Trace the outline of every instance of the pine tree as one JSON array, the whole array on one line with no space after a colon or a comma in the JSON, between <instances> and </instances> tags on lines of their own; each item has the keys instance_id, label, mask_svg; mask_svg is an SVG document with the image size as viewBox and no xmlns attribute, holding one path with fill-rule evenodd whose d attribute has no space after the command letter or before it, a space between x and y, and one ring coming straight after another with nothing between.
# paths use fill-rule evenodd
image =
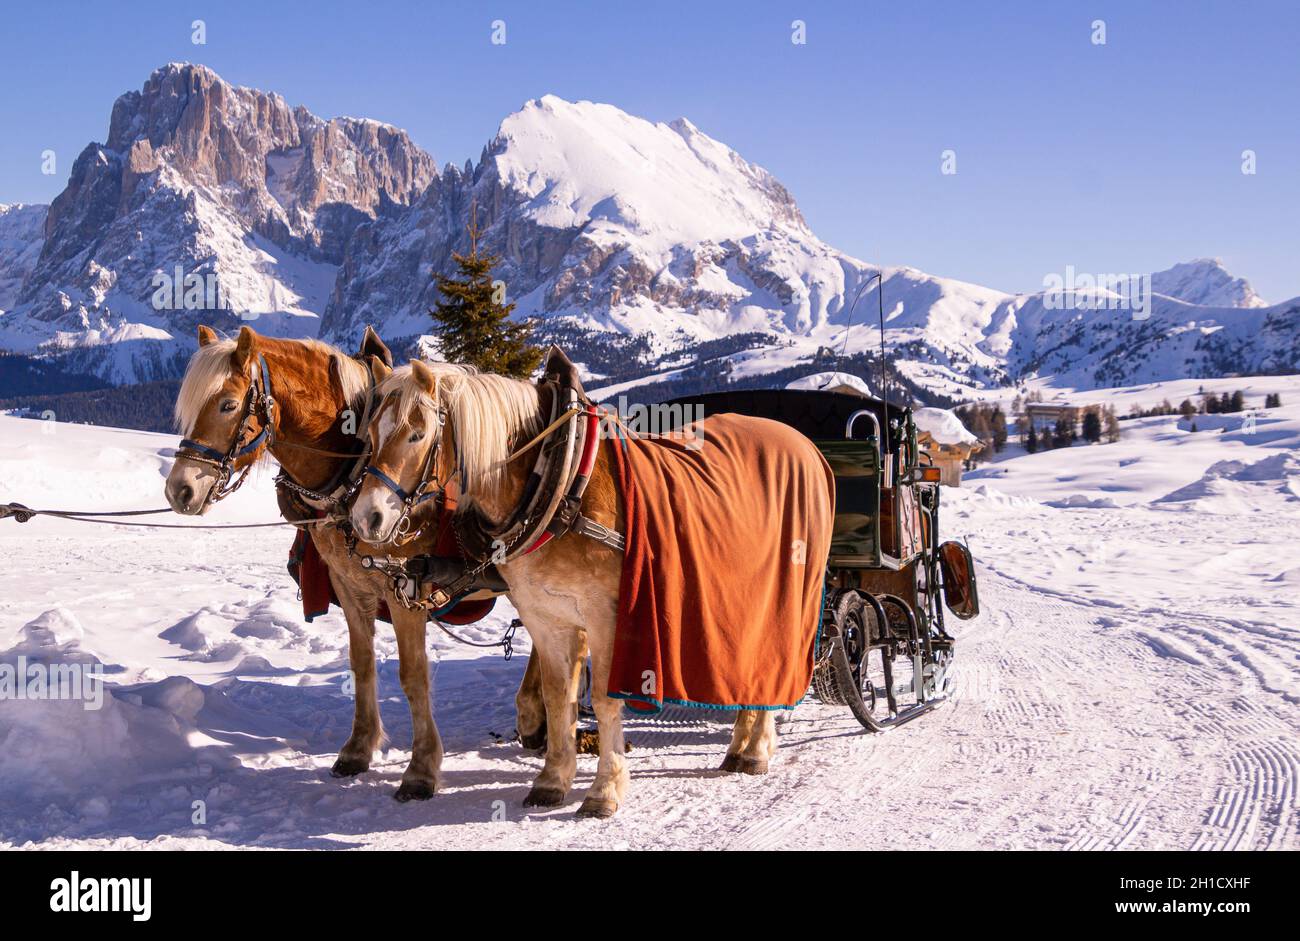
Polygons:
<instances>
[{"instance_id":1,"label":"pine tree","mask_svg":"<svg viewBox=\"0 0 1300 941\"><path fill-rule=\"evenodd\" d=\"M514 322L509 318L516 304L506 303L501 283L493 281L492 270L500 260L499 256L479 252L478 242L481 233L477 224L476 209L472 208L469 227L471 246L469 254L452 253L461 277L436 276L437 288L441 298L430 312L439 325L442 353L449 362L468 364L481 370L521 378L528 378L540 362L543 351L528 344L534 327L532 321Z\"/></svg>"},{"instance_id":2,"label":"pine tree","mask_svg":"<svg viewBox=\"0 0 1300 941\"><path fill-rule=\"evenodd\" d=\"M1068 447L1074 439L1075 435L1073 421L1062 414L1057 421L1054 429L1053 442L1054 446L1058 448L1063 447Z\"/></svg>"},{"instance_id":3,"label":"pine tree","mask_svg":"<svg viewBox=\"0 0 1300 941\"><path fill-rule=\"evenodd\" d=\"M1039 443L1036 431L1031 423L1025 443L1026 451L1031 454L1036 453L1039 448Z\"/></svg>"},{"instance_id":4,"label":"pine tree","mask_svg":"<svg viewBox=\"0 0 1300 941\"><path fill-rule=\"evenodd\" d=\"M1092 443L1096 443L1100 441L1102 436L1102 423L1097 411L1094 409L1090 409L1084 414L1083 425L1083 435L1086 440Z\"/></svg>"},{"instance_id":5,"label":"pine tree","mask_svg":"<svg viewBox=\"0 0 1300 941\"><path fill-rule=\"evenodd\" d=\"M1188 399L1184 399L1179 407L1179 411L1184 420L1190 420L1196 413L1196 406Z\"/></svg>"}]
</instances>

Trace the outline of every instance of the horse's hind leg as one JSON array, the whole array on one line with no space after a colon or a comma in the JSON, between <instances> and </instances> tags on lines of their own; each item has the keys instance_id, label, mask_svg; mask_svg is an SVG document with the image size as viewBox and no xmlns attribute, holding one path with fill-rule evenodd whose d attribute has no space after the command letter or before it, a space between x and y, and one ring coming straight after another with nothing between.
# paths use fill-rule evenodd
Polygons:
<instances>
[{"instance_id":1,"label":"horse's hind leg","mask_svg":"<svg viewBox=\"0 0 1300 941\"><path fill-rule=\"evenodd\" d=\"M773 712L766 710L741 710L737 716L732 739L720 769L724 771L751 774L763 774L767 772L770 757L774 754L776 745L776 732Z\"/></svg>"},{"instance_id":2,"label":"horse's hind leg","mask_svg":"<svg viewBox=\"0 0 1300 941\"><path fill-rule=\"evenodd\" d=\"M340 580L333 580L336 594L344 611L349 630L349 656L355 691L354 719L351 734L330 771L336 777L353 776L368 770L374 752L382 743L384 736L378 705L374 649L375 605L359 598Z\"/></svg>"},{"instance_id":3,"label":"horse's hind leg","mask_svg":"<svg viewBox=\"0 0 1300 941\"><path fill-rule=\"evenodd\" d=\"M409 704L413 729L412 756L395 797L399 801L430 799L436 791L443 754L443 747L433 718L430 694L429 667L426 646L427 614L422 610L393 610L393 620L399 651L399 671L401 683Z\"/></svg>"},{"instance_id":4,"label":"horse's hind leg","mask_svg":"<svg viewBox=\"0 0 1300 941\"><path fill-rule=\"evenodd\" d=\"M516 704L517 718L516 727L522 746L529 749L540 749L546 745L547 739L546 710L542 687L540 655L534 642L523 679L516 695Z\"/></svg>"}]
</instances>

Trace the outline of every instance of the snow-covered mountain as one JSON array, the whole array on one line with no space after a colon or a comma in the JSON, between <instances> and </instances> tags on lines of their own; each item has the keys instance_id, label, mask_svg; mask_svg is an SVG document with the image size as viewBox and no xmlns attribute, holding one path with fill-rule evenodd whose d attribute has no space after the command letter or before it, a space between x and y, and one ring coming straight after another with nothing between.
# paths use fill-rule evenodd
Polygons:
<instances>
[{"instance_id":1,"label":"snow-covered mountain","mask_svg":"<svg viewBox=\"0 0 1300 941\"><path fill-rule=\"evenodd\" d=\"M48 207L43 205L0 204L0 312L13 307L22 283L35 267L44 239L44 228Z\"/></svg>"},{"instance_id":2,"label":"snow-covered mountain","mask_svg":"<svg viewBox=\"0 0 1300 941\"><path fill-rule=\"evenodd\" d=\"M1053 310L1053 294L1015 295L902 267L879 269L818 240L781 182L683 119L655 124L606 105L542 97L506 118L477 161L442 170L400 130L373 121L317 118L273 94L231 86L202 66L168 65L115 104L107 144L91 144L78 159L67 188L50 206L39 248L10 233L21 228L34 241L38 206L27 209L25 228L0 213L0 309L0 347L40 351L117 382L175 374L199 320L232 326L238 316L255 317L260 330L353 343L368 322L393 341L430 331L435 273L453 270L452 253L468 249L467 220L476 209L484 248L503 258L497 271L519 313L597 337L636 337L646 354L613 379L623 389L669 375L686 382L704 354L733 377L749 379L840 353L871 353L881 274L888 342L899 371L921 387L955 396L1033 375L1065 375L1075 387L1237 372L1300 371L1300 299L1271 307L1215 260L1196 260L1150 276L1148 317L1103 304ZM177 267L211 277L219 287L218 310L158 309L156 279ZM743 350L717 348L737 333L746 336Z\"/></svg>"},{"instance_id":3,"label":"snow-covered mountain","mask_svg":"<svg viewBox=\"0 0 1300 941\"><path fill-rule=\"evenodd\" d=\"M372 227L374 237L357 239L351 246L322 327L331 337L355 338L367 322L383 321L398 333L427 331L435 291L429 273L448 267L451 252L468 248L465 224L471 205L478 207L486 249L503 256L500 274L521 313L573 318L591 327L652 335L662 348L756 329L801 334L824 328L842 309L844 296L876 270L827 246L810 231L791 195L774 177L683 120L657 125L609 106L545 96L507 118L475 167L447 171L396 225Z\"/></svg>"},{"instance_id":4,"label":"snow-covered mountain","mask_svg":"<svg viewBox=\"0 0 1300 941\"><path fill-rule=\"evenodd\" d=\"M140 91L123 94L113 107L107 142L89 144L75 161L68 185L49 208L38 258L25 274L0 261L0 278L23 281L0 324L0 345L14 349L68 350L72 366L121 382L173 374L178 356L188 352L197 320L231 323L236 315L256 316L260 327L275 332L313 335L347 243L359 224L392 212L422 192L435 175L434 161L398 129L374 121L343 118L326 121L288 105L277 95L230 85L204 66L170 64L153 73ZM182 281L191 275L212 276L213 290L202 290L203 310L185 301L182 289L158 293L161 277Z\"/></svg>"}]
</instances>

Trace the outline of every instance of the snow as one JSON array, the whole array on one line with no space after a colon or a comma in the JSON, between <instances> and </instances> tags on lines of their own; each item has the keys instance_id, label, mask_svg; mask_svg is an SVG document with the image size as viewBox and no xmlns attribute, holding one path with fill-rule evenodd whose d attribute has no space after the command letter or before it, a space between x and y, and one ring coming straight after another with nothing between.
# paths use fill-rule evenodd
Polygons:
<instances>
[{"instance_id":1,"label":"snow","mask_svg":"<svg viewBox=\"0 0 1300 941\"><path fill-rule=\"evenodd\" d=\"M512 742L514 693L528 647L509 662L431 633L435 714L447 748L443 790L430 801L401 805L390 799L409 755L410 727L390 628L376 631L381 710L392 741L365 776L338 782L327 771L350 728L346 627L337 611L306 625L285 568L287 530L141 530L54 520L0 521L0 665L19 660L102 666L106 694L98 711L67 701L0 701L0 846L152 848L254 847L489 848L1298 848L1300 743L1296 543L1300 540L1300 377L1286 378L1282 408L1260 412L1249 435L1226 415L1191 433L1175 417L1125 421L1121 442L1027 455L1013 447L943 494L942 533L968 540L979 566L981 617L949 624L958 637L955 696L934 713L881 737L863 734L846 709L807 701L779 719L781 745L768 776L718 774L730 730L708 717L629 722L631 789L625 806L608 822L576 821L571 815L596 770L594 757L580 757L577 784L566 807L545 813L520 806L541 759ZM38 507L158 507L175 437L0 416L0 498ZM275 520L270 472L263 471L202 522ZM487 622L464 633L492 640L513 612L503 603ZM864 807L909 807L879 828Z\"/></svg>"},{"instance_id":2,"label":"snow","mask_svg":"<svg viewBox=\"0 0 1300 941\"><path fill-rule=\"evenodd\" d=\"M928 432L937 443L945 445L976 444L979 439L967 429L958 416L950 410L928 407L915 409L913 416L918 431Z\"/></svg>"},{"instance_id":3,"label":"snow","mask_svg":"<svg viewBox=\"0 0 1300 941\"><path fill-rule=\"evenodd\" d=\"M549 95L529 102L501 124L497 139L507 147L495 158L500 179L533 200L527 214L540 225L563 230L588 225L587 232L597 243L620 242L633 233L645 251L663 253L676 244L744 237L770 227L787 226L806 234L802 220L781 214L768 191L780 188L766 172L745 162L728 147L699 132L688 120L655 124L610 106L587 101L571 102Z\"/></svg>"},{"instance_id":4,"label":"snow","mask_svg":"<svg viewBox=\"0 0 1300 941\"><path fill-rule=\"evenodd\" d=\"M822 390L843 391L852 390L860 393L865 396L872 397L872 392L864 380L855 375L834 371L817 373L794 380L786 385L786 389L805 390Z\"/></svg>"}]
</instances>

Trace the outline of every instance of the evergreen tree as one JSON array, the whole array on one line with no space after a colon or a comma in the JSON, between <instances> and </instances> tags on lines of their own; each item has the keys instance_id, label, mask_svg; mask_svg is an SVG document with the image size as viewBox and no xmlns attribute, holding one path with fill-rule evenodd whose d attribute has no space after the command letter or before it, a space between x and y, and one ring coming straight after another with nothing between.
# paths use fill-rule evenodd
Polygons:
<instances>
[{"instance_id":1,"label":"evergreen tree","mask_svg":"<svg viewBox=\"0 0 1300 941\"><path fill-rule=\"evenodd\" d=\"M439 325L442 353L449 362L468 364L481 370L521 378L528 378L540 362L543 351L528 344L534 327L531 321L515 322L510 319L515 304L506 302L501 283L493 281L492 271L501 258L495 255L480 253L478 246L480 231L477 225L476 212L473 208L469 229L471 248L468 254L452 253L461 277L436 276L437 288L441 298L430 312Z\"/></svg>"},{"instance_id":2,"label":"evergreen tree","mask_svg":"<svg viewBox=\"0 0 1300 941\"><path fill-rule=\"evenodd\" d=\"M1092 443L1096 443L1100 441L1102 436L1102 425L1100 417L1095 409L1090 409L1084 414L1083 425L1083 435L1086 440Z\"/></svg>"},{"instance_id":3,"label":"evergreen tree","mask_svg":"<svg viewBox=\"0 0 1300 941\"><path fill-rule=\"evenodd\" d=\"M1073 421L1063 415L1056 421L1053 437L1053 445L1058 448L1063 447L1068 447L1072 442L1075 436Z\"/></svg>"},{"instance_id":4,"label":"evergreen tree","mask_svg":"<svg viewBox=\"0 0 1300 941\"><path fill-rule=\"evenodd\" d=\"M1233 391L1230 401L1230 411L1236 413L1244 410L1244 396L1241 390Z\"/></svg>"},{"instance_id":5,"label":"evergreen tree","mask_svg":"<svg viewBox=\"0 0 1300 941\"><path fill-rule=\"evenodd\" d=\"M1025 442L1026 451L1031 454L1036 453L1039 448L1039 444L1037 432L1031 423Z\"/></svg>"},{"instance_id":6,"label":"evergreen tree","mask_svg":"<svg viewBox=\"0 0 1300 941\"><path fill-rule=\"evenodd\" d=\"M1179 411L1184 420L1190 420L1196 413L1196 406L1188 399L1184 399L1179 407Z\"/></svg>"}]
</instances>

